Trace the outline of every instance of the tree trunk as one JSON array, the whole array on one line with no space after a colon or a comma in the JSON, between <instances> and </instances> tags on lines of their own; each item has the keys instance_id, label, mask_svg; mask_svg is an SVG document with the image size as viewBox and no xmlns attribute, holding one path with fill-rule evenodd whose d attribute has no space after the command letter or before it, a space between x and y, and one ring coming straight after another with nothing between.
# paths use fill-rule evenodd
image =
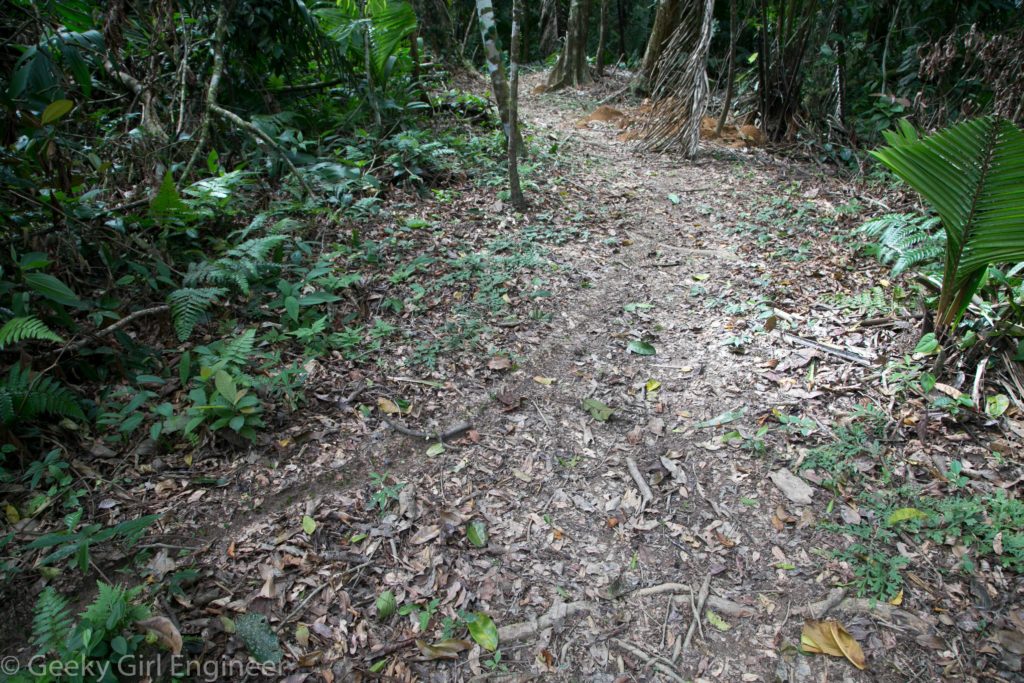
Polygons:
<instances>
[{"instance_id":1,"label":"tree trunk","mask_svg":"<svg viewBox=\"0 0 1024 683\"><path fill-rule=\"evenodd\" d=\"M510 101L508 85L499 46L493 6L491 0L476 0L476 4L480 31L494 96L507 141L511 135L510 120L508 106Z\"/></svg>"},{"instance_id":2,"label":"tree trunk","mask_svg":"<svg viewBox=\"0 0 1024 683\"><path fill-rule=\"evenodd\" d=\"M625 0L617 0L617 8L619 37L619 58L624 60L626 53L625 41L626 27L626 13L624 5Z\"/></svg>"},{"instance_id":3,"label":"tree trunk","mask_svg":"<svg viewBox=\"0 0 1024 683\"><path fill-rule=\"evenodd\" d=\"M641 93L650 93L658 78L659 63L665 47L681 18L683 3L679 0L660 0L657 10L640 69L635 78L633 84L634 90Z\"/></svg>"},{"instance_id":4,"label":"tree trunk","mask_svg":"<svg viewBox=\"0 0 1024 683\"><path fill-rule=\"evenodd\" d=\"M596 72L599 77L603 77L604 73L606 43L608 16L608 0L599 0L600 4L599 13L600 11L599 24L599 36L596 60Z\"/></svg>"},{"instance_id":5,"label":"tree trunk","mask_svg":"<svg viewBox=\"0 0 1024 683\"><path fill-rule=\"evenodd\" d=\"M586 54L586 49L588 33L590 0L572 0L565 43L555 66L549 75L547 83L547 90L554 90L569 86L581 86L591 81Z\"/></svg>"},{"instance_id":6,"label":"tree trunk","mask_svg":"<svg viewBox=\"0 0 1024 683\"><path fill-rule=\"evenodd\" d=\"M522 192L518 168L518 157L520 153L520 148L518 121L518 101L520 46L521 42L519 33L522 16L521 0L513 0L510 46L509 95L508 107L510 133L507 140L507 149L510 196L511 203L516 210L523 212L526 208L526 203Z\"/></svg>"},{"instance_id":7,"label":"tree trunk","mask_svg":"<svg viewBox=\"0 0 1024 683\"><path fill-rule=\"evenodd\" d=\"M730 40L728 56L726 91L720 116L716 126L715 136L720 137L731 107L734 92L736 48L739 35L737 0L730 0Z\"/></svg>"},{"instance_id":8,"label":"tree trunk","mask_svg":"<svg viewBox=\"0 0 1024 683\"><path fill-rule=\"evenodd\" d=\"M539 43L540 57L545 58L556 50L559 32L558 27L558 3L554 0L544 0L540 16L540 34L541 38Z\"/></svg>"}]
</instances>

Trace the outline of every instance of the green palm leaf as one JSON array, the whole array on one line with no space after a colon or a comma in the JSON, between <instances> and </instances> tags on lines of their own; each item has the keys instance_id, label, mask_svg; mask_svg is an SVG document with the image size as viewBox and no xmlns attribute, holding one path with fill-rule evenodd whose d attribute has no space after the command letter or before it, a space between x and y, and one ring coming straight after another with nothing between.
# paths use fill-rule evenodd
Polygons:
<instances>
[{"instance_id":1,"label":"green palm leaf","mask_svg":"<svg viewBox=\"0 0 1024 683\"><path fill-rule=\"evenodd\" d=\"M1009 121L986 117L957 125L925 138L920 138L909 123L902 122L899 131L884 134L889 145L872 154L923 196L940 217L947 237L942 290L937 313L938 324L944 327L954 324L963 312L990 264L1024 261L1024 133Z\"/></svg>"}]
</instances>

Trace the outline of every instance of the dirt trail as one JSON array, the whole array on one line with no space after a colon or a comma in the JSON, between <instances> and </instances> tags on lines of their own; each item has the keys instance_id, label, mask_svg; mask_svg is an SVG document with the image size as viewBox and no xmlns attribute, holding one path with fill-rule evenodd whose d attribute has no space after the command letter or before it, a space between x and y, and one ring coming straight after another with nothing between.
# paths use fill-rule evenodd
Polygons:
<instances>
[{"instance_id":1,"label":"dirt trail","mask_svg":"<svg viewBox=\"0 0 1024 683\"><path fill-rule=\"evenodd\" d=\"M278 586L263 596L268 612L306 622L322 646L309 666L336 680L355 680L370 662L388 658L382 672L397 679L464 680L496 672L578 681L713 680L905 680L915 650L902 648L914 635L880 627L872 614L849 615L843 622L865 647L871 663L869 676L839 658L795 656L803 605L826 598L836 579L814 519L829 501L819 488L808 506L791 503L768 476L800 457L798 447L758 435L759 425L773 410L800 415L813 403L823 412L848 410L854 399L804 387L799 363L786 379L773 371L779 361L802 352L769 329L781 315L815 315L798 309L804 290L828 291L833 281L857 277L856 267L834 274L817 257L846 249L819 235L810 258L795 264L789 280L780 278L767 249L734 228L807 170L728 150L706 150L696 161L637 153L607 125L575 126L595 102L566 93L524 97L523 114L538 144L560 144L560 193L592 235L553 249L555 312L547 323L508 329L498 349L511 355L514 367L453 377L421 406L438 428L469 418L476 430L439 454L427 455L428 442L394 433L382 424L370 432L310 445L271 478L255 473L247 485L263 511L231 528L205 557L209 567L231 556L224 580L238 586L225 607L249 606L272 575ZM400 605L437 603L432 627L462 610L487 612L501 630L500 662L478 648L454 662L421 662L409 636L410 616L386 624L353 616L371 613L376 592L391 589ZM386 471L406 485L397 504L381 519L363 511L379 488L365 474ZM272 538L281 523L312 515L320 525L310 548L297 548L296 531ZM861 367L825 355L815 361L837 384ZM464 526L473 519L485 523L489 542L482 550L466 542ZM807 201L831 208L843 198L826 184L807 192ZM654 356L629 352L631 341L651 345ZM322 424L348 419L341 411L317 417ZM590 399L613 409L604 422L598 404L582 407ZM312 589L320 592L308 605L302 602ZM720 439L728 431L738 432L735 442Z\"/></svg>"}]
</instances>

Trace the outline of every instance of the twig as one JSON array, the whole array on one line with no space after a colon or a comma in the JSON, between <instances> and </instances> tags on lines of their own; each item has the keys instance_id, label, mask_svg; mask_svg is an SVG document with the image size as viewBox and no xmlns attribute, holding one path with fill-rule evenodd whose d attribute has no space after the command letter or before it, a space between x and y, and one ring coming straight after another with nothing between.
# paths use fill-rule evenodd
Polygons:
<instances>
[{"instance_id":1,"label":"twig","mask_svg":"<svg viewBox=\"0 0 1024 683\"><path fill-rule=\"evenodd\" d=\"M434 432L433 433L414 430L395 420L386 415L382 414L381 417L387 423L396 431L405 435L426 440L437 441L443 442L457 437L473 428L473 425L467 421L461 421L456 423L440 433Z\"/></svg>"},{"instance_id":2,"label":"twig","mask_svg":"<svg viewBox=\"0 0 1024 683\"><path fill-rule=\"evenodd\" d=\"M627 456L626 461L627 467L630 474L637 486L640 492L642 502L641 505L641 512L654 498L653 493L640 472L634 459Z\"/></svg>"},{"instance_id":3,"label":"twig","mask_svg":"<svg viewBox=\"0 0 1024 683\"><path fill-rule=\"evenodd\" d=\"M636 590L627 594L636 597L644 597L666 593L692 593L692 587L686 584L676 583L665 583Z\"/></svg>"},{"instance_id":4,"label":"twig","mask_svg":"<svg viewBox=\"0 0 1024 683\"><path fill-rule=\"evenodd\" d=\"M670 679L679 683L685 683L685 681L675 670L671 665L662 662L660 657L649 655L639 648L626 641L619 639L613 639L618 646L642 660L646 665L659 671Z\"/></svg>"},{"instance_id":5,"label":"twig","mask_svg":"<svg viewBox=\"0 0 1024 683\"><path fill-rule=\"evenodd\" d=\"M708 596L711 578L709 573L705 579L697 596L696 601L693 605L693 610L694 618L689 627L682 646L681 654L685 654L688 648L695 630L701 624L701 614ZM701 625L702 634L703 636L703 630Z\"/></svg>"},{"instance_id":6,"label":"twig","mask_svg":"<svg viewBox=\"0 0 1024 683\"><path fill-rule=\"evenodd\" d=\"M309 602L325 588L327 587L328 583L326 581L316 588L293 609L280 623L277 628L279 632L288 622L302 611Z\"/></svg>"},{"instance_id":7,"label":"twig","mask_svg":"<svg viewBox=\"0 0 1024 683\"><path fill-rule=\"evenodd\" d=\"M74 352L84 347L94 340L108 335L126 326L137 319L148 316L163 313L169 311L169 306L164 304L141 310L132 313L106 327L94 332L80 340L71 343L49 354L51 356L58 356L68 352Z\"/></svg>"},{"instance_id":8,"label":"twig","mask_svg":"<svg viewBox=\"0 0 1024 683\"><path fill-rule=\"evenodd\" d=\"M210 111L227 120L247 132L252 136L262 141L272 148L282 159L292 173L297 179L306 195L313 195L314 193L300 172L288 156L286 151L277 142L261 129L250 122L243 119L236 114L212 102L209 107Z\"/></svg>"},{"instance_id":9,"label":"twig","mask_svg":"<svg viewBox=\"0 0 1024 683\"><path fill-rule=\"evenodd\" d=\"M211 114L217 103L217 97L224 68L225 56L225 47L229 16L234 6L233 0L224 0L219 9L212 43L213 61L210 79L207 88L205 109L200 127L200 134L196 145L178 181L183 184L187 181L189 175L207 141L209 135Z\"/></svg>"},{"instance_id":10,"label":"twig","mask_svg":"<svg viewBox=\"0 0 1024 683\"><path fill-rule=\"evenodd\" d=\"M783 338L801 345L819 350L827 354L868 367L873 365L872 361L856 353L835 347L831 345L797 336L784 332L782 334Z\"/></svg>"}]
</instances>

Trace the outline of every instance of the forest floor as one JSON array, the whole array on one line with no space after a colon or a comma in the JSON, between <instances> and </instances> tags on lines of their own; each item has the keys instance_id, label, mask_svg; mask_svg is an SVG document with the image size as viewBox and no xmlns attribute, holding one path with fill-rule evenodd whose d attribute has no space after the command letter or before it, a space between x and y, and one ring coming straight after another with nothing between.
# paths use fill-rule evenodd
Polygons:
<instances>
[{"instance_id":1,"label":"forest floor","mask_svg":"<svg viewBox=\"0 0 1024 683\"><path fill-rule=\"evenodd\" d=\"M941 543L883 522L892 511L918 509L896 495L873 506L863 496L914 484L938 497L950 496L950 460L955 458L958 491L1009 489L1020 479L1020 465L997 456L1019 451L1023 430L1004 435L983 423L961 430L962 418L932 411L904 395L884 363L911 354L920 335L916 301L871 258L854 252L850 233L875 200L817 168L750 150L703 143L697 159L640 153L610 123L577 123L625 82L620 75L584 92L530 94L538 77L526 81L521 115L537 149L558 146L543 167L527 175L530 212L518 217L496 197L498 188L471 188L448 204L415 199L402 210L445 221L456 252L490 253L480 245L526 231L544 247L542 264L508 276L508 297L520 315L496 324L475 347L442 351L434 371L400 375L316 367L313 402L274 435L270 448L245 458L196 464L209 478L155 471L145 489L167 535L153 562L161 577L194 563L200 579L163 605L208 657L243 656L223 617L254 610L268 615L286 650L284 680L398 680L735 681L897 681L1012 677L1020 665L1020 579L987 555L970 575L955 564L973 545L956 539ZM804 619L827 616L859 642L867 658L863 672L845 658L798 653ZM470 642L464 625L480 611L499 629L497 654ZM437 433L465 422L445 445L395 431L380 412L414 429ZM383 590L393 591L401 613L380 620L374 602ZM983 641L979 623L999 635ZM452 293L470 298L477 283Z\"/></svg>"}]
</instances>

